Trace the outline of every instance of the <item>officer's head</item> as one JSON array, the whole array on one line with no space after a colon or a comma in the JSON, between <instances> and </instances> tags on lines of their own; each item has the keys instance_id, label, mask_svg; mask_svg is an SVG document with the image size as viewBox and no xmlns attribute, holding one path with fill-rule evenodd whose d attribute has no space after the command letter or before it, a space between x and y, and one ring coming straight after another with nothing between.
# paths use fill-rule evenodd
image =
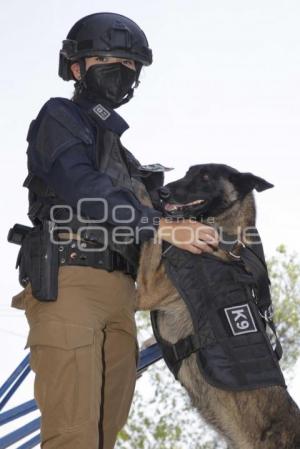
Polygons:
<instances>
[{"instance_id":1,"label":"officer's head","mask_svg":"<svg viewBox=\"0 0 300 449\"><path fill-rule=\"evenodd\" d=\"M124 16L113 13L96 13L83 18L74 25L68 34L67 39L63 41L63 46L60 52L59 75L65 80L75 80L75 96L82 95L96 101L103 102L110 107L115 108L127 102L132 98L134 89L139 83L138 79L143 65L150 65L152 61L152 53L145 35L135 22Z\"/></svg>"}]
</instances>

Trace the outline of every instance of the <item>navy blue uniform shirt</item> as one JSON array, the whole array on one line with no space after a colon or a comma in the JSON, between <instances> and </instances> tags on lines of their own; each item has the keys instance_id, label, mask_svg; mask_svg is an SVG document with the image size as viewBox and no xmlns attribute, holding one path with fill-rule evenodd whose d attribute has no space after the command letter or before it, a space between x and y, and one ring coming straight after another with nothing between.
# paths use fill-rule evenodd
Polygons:
<instances>
[{"instance_id":1,"label":"navy blue uniform shirt","mask_svg":"<svg viewBox=\"0 0 300 449\"><path fill-rule=\"evenodd\" d=\"M109 213L116 206L132 206L135 212L134 219L125 225L138 232L140 242L152 237L162 215L160 211L142 205L133 192L128 189L114 186L112 180L108 175L97 170L95 158L96 133L93 132L93 127L85 117L84 111L91 107L90 102L80 102L80 106L72 103L73 112L78 112L77 123L80 118L82 126L76 126L64 119L64 104L68 105L69 100L57 98L52 98L42 108L36 120L32 122L28 135L28 165L31 172L41 178L67 204L76 210L78 201L83 198L106 198ZM103 127L112 131L120 136L129 126L115 111L105 107L109 114L103 121ZM95 220L103 219L103 205L99 202L82 202L82 215ZM124 208L118 209L118 219L127 219L128 209ZM119 225L120 221L116 222L112 214L108 213L107 222L114 226ZM153 226L153 230L149 229Z\"/></svg>"}]
</instances>

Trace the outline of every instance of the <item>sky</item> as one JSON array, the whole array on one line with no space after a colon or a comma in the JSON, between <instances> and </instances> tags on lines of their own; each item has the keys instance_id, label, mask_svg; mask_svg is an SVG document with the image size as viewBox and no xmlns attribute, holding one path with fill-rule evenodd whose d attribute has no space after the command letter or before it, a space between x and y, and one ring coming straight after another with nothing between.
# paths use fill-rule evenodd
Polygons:
<instances>
[{"instance_id":1,"label":"sky","mask_svg":"<svg viewBox=\"0 0 300 449\"><path fill-rule=\"evenodd\" d=\"M118 110L131 126L121 140L143 164L158 162L175 169L167 174L166 182L182 176L190 165L201 163L224 163L242 171L253 173L276 185L273 189L256 194L258 219L257 225L263 240L267 256L272 256L280 243L286 244L289 251L300 251L300 242L297 238L300 210L298 198L300 191L299 158L300 136L300 30L299 26L300 4L298 0L185 0L119 1L70 0L46 2L13 0L2 5L0 21L2 52L0 79L1 101L0 127L2 140L0 189L2 204L0 231L2 286L0 301L0 385L25 355L24 347L28 330L24 314L10 307L11 297L21 290L14 267L18 248L6 242L7 231L16 222L30 225L27 215L27 193L22 184L26 176L26 135L30 122L50 96L70 97L73 89L72 82L64 82L57 75L59 49L71 26L81 17L96 12L114 12L126 15L137 22L146 34L153 52L153 64L143 70L140 84L132 101ZM21 389L16 403L31 398L32 376ZM300 384L294 381L289 389L300 404Z\"/></svg>"}]
</instances>

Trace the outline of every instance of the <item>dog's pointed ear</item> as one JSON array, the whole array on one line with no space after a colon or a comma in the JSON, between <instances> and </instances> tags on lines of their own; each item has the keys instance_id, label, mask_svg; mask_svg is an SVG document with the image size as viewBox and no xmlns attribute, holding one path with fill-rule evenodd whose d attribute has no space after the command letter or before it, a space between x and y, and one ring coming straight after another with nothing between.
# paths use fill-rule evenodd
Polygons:
<instances>
[{"instance_id":1,"label":"dog's pointed ear","mask_svg":"<svg viewBox=\"0 0 300 449\"><path fill-rule=\"evenodd\" d=\"M260 177L256 176L251 173L232 173L229 179L236 187L238 191L245 194L250 192L254 189L259 192L266 190L275 186L264 179Z\"/></svg>"}]
</instances>

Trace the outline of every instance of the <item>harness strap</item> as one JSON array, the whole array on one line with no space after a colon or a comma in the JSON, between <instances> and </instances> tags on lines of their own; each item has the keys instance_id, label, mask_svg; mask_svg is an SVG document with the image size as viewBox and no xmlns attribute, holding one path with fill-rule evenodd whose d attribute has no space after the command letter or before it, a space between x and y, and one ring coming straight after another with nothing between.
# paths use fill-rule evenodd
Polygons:
<instances>
[{"instance_id":1,"label":"harness strap","mask_svg":"<svg viewBox=\"0 0 300 449\"><path fill-rule=\"evenodd\" d=\"M274 335L275 341L275 348L273 348L279 360L281 359L283 352L282 347L277 334L275 325L272 318L273 316L273 310L272 306L269 285L270 287L270 281L268 275L268 269L265 260L263 248L259 234L256 228L254 228L255 235L259 236L259 242L251 246L246 245L238 240L235 236L224 234L223 233L224 241L220 242L219 247L230 254L233 258L240 259L243 263L246 269L252 274L257 286L258 291L255 297L258 306L260 310L260 314L263 319ZM241 247L239 255L235 255L234 251L239 243Z\"/></svg>"},{"instance_id":2,"label":"harness strap","mask_svg":"<svg viewBox=\"0 0 300 449\"><path fill-rule=\"evenodd\" d=\"M254 278L258 288L259 306L260 308L265 309L271 305L270 290L269 291L270 282L266 265L263 264L261 260L252 249L251 247L246 246L241 248L241 259L245 266L248 271L250 271Z\"/></svg>"},{"instance_id":3,"label":"harness strap","mask_svg":"<svg viewBox=\"0 0 300 449\"><path fill-rule=\"evenodd\" d=\"M154 335L159 344L160 344L164 359L165 359L168 366L171 366L175 373L176 378L181 365L182 360L189 357L193 353L212 344L216 343L216 341L211 339L203 333L191 334L186 337L179 340L174 344L171 343L162 338L159 332L157 320L158 311L151 311L151 321Z\"/></svg>"},{"instance_id":4,"label":"harness strap","mask_svg":"<svg viewBox=\"0 0 300 449\"><path fill-rule=\"evenodd\" d=\"M163 341L166 346L165 350L167 358L172 360L176 363L190 356L192 353L197 351L205 346L205 342L202 340L201 335L192 334L180 340L174 344L168 343L170 342Z\"/></svg>"},{"instance_id":5,"label":"harness strap","mask_svg":"<svg viewBox=\"0 0 300 449\"><path fill-rule=\"evenodd\" d=\"M252 228L253 230L253 234L259 239L251 245L247 245L240 240L239 240L237 236L224 233L222 233L223 240L219 244L219 248L230 254L233 258L240 259L240 255L236 255L234 251L238 245L242 247L242 248L246 248L252 251L256 256L264 267L267 272L267 267L265 259L264 252L260 236L256 228Z\"/></svg>"},{"instance_id":6,"label":"harness strap","mask_svg":"<svg viewBox=\"0 0 300 449\"><path fill-rule=\"evenodd\" d=\"M272 332L275 340L275 345L273 348L274 352L275 352L278 359L279 360L281 359L283 354L283 350L277 333L275 324L272 318L272 314L270 319L267 315L267 313L265 313L265 315L260 314L261 316L264 320L266 324Z\"/></svg>"},{"instance_id":7,"label":"harness strap","mask_svg":"<svg viewBox=\"0 0 300 449\"><path fill-rule=\"evenodd\" d=\"M270 283L268 275L268 271L264 256L263 248L260 240L251 246L247 245L240 241L234 236L224 234L225 241L220 242L219 247L231 255L232 258L242 261L247 271L251 273L257 286L258 293L257 295L259 308L265 313L266 309L270 308L271 304L271 299L269 287ZM236 249L237 245L240 245L240 250L239 254L235 254L234 250ZM256 235L259 235L256 229Z\"/></svg>"}]
</instances>

